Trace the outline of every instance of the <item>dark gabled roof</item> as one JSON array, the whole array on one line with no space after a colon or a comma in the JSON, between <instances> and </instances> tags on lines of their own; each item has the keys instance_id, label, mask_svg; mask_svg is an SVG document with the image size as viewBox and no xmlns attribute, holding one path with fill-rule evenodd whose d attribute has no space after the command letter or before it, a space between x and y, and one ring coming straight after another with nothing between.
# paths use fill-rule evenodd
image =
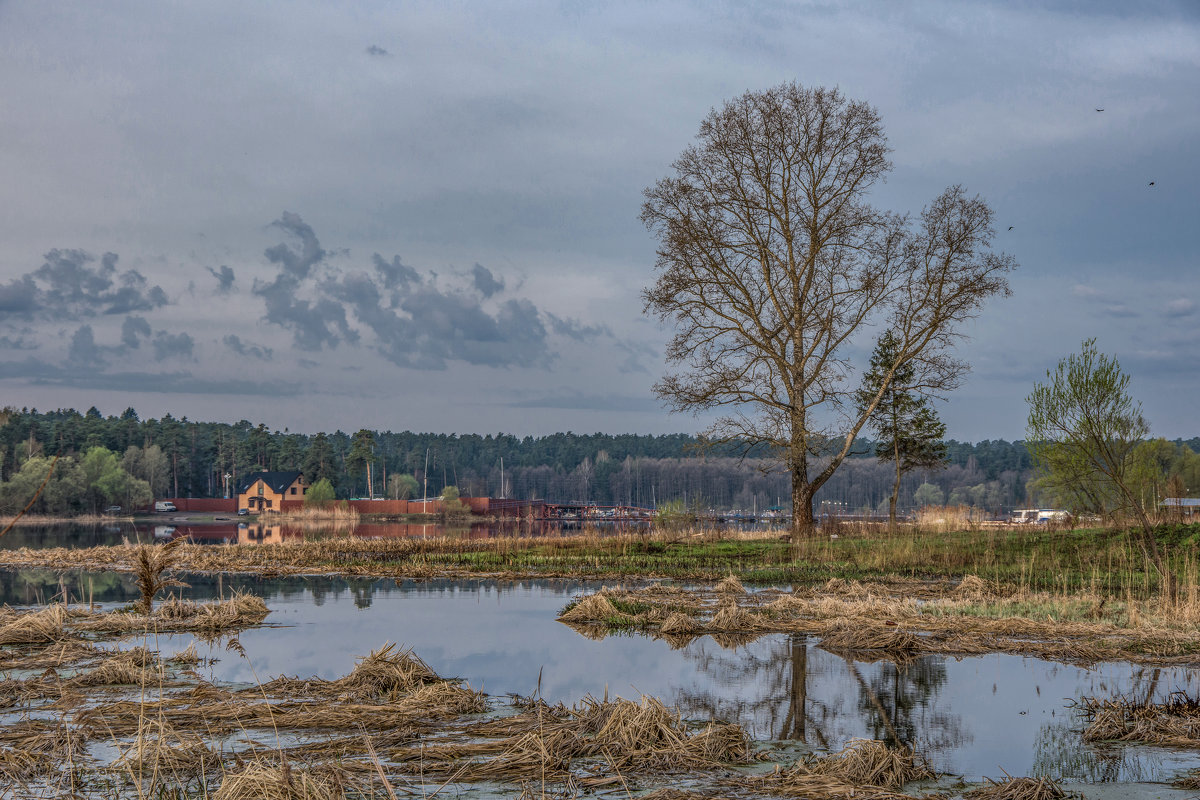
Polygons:
<instances>
[{"instance_id":1,"label":"dark gabled roof","mask_svg":"<svg viewBox=\"0 0 1200 800\"><path fill-rule=\"evenodd\" d=\"M277 493L282 494L294 482L303 475L301 471L274 471L252 473L244 478L238 491L239 494L245 493L256 481L261 480L270 488Z\"/></svg>"}]
</instances>

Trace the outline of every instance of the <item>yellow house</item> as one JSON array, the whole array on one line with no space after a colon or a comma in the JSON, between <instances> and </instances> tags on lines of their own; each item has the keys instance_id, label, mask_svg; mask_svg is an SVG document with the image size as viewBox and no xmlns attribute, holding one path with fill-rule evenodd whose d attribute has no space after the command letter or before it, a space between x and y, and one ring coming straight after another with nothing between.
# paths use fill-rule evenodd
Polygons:
<instances>
[{"instance_id":1,"label":"yellow house","mask_svg":"<svg viewBox=\"0 0 1200 800\"><path fill-rule=\"evenodd\" d=\"M242 482L237 495L239 509L244 508L248 509L253 513L260 513L264 511L280 511L285 501L302 502L309 486L300 471L290 471L288 472L260 472L249 475Z\"/></svg>"}]
</instances>

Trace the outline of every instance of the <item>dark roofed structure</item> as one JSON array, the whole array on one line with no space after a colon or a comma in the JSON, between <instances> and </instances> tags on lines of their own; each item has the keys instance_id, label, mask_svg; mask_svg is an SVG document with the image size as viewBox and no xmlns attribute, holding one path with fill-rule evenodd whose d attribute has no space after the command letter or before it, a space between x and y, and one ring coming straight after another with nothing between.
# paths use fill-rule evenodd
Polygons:
<instances>
[{"instance_id":1,"label":"dark roofed structure","mask_svg":"<svg viewBox=\"0 0 1200 800\"><path fill-rule=\"evenodd\" d=\"M309 486L300 471L265 471L250 474L243 479L238 488L238 507L248 509L252 512L277 511L281 510L285 501L302 502Z\"/></svg>"},{"instance_id":2,"label":"dark roofed structure","mask_svg":"<svg viewBox=\"0 0 1200 800\"><path fill-rule=\"evenodd\" d=\"M242 494L249 490L255 482L261 480L269 488L278 493L282 494L298 478L302 477L302 471L272 471L270 472L258 472L250 474L244 478L237 493Z\"/></svg>"}]
</instances>

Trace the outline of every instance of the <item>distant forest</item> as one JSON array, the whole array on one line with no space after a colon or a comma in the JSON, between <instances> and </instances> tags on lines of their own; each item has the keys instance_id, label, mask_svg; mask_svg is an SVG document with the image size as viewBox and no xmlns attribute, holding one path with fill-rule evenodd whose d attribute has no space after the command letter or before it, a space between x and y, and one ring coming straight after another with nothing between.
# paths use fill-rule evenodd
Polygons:
<instances>
[{"instance_id":1,"label":"distant forest","mask_svg":"<svg viewBox=\"0 0 1200 800\"><path fill-rule=\"evenodd\" d=\"M679 499L694 507L762 509L789 504L789 479L778 461L760 457L741 458L730 451L698 451L698 441L689 435L622 435L561 433L540 437L389 432L371 432L373 495L387 497L388 477L407 473L416 479L416 494L438 495L445 486L457 486L464 495L643 506ZM327 478L341 497L367 496L366 469L353 456L355 435L339 431L311 435L277 431L244 420L234 424L190 421L186 418L141 419L133 409L106 418L97 411L14 409L0 410L0 481L11 481L30 457L62 455L78 458L96 446L112 451L133 477L146 481L155 497L222 497L247 475L260 470L302 470L310 481ZM913 509L917 487L930 484L923 494L997 514L1028 503L1027 486L1033 477L1028 453L1022 441L987 440L974 443L947 441L948 463L944 468L907 474L900 493L900 510ZM865 440L816 496L816 511L846 513L886 510L894 473L892 464L874 459L872 442ZM1173 444L1200 451L1200 437Z\"/></svg>"}]
</instances>

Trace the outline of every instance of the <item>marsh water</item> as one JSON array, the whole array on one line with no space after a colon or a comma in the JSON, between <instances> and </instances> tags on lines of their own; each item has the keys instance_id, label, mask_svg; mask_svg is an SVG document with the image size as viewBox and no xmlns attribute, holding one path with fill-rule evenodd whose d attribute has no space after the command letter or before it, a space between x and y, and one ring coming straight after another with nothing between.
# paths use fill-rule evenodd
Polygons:
<instances>
[{"instance_id":1,"label":"marsh water","mask_svg":"<svg viewBox=\"0 0 1200 800\"><path fill-rule=\"evenodd\" d=\"M1186 669L1152 669L1119 662L1087 669L1006 654L958 659L928 656L906 665L852 661L821 649L817 637L770 635L738 647L724 647L706 635L677 650L664 641L637 635L589 639L555 620L558 611L576 594L599 588L594 584L546 580L520 582L351 580L318 577L266 580L192 575L184 595L202 601L242 588L263 596L271 610L266 625L239 634L244 657L219 645L199 646L200 654L217 660L205 668L215 680L253 683L283 674L332 678L348 673L357 658L391 641L413 648L440 676L458 677L496 697L539 693L546 701L571 704L589 695L634 698L646 693L678 707L688 718L737 721L756 738L793 752L838 747L855 737L888 739L912 745L929 755L937 768L972 781L1014 775L1042 775L1084 783L1166 782L1200 763L1197 753L1142 746L1094 747L1082 742L1074 703L1083 696L1161 698L1178 689L1195 694L1197 679ZM56 594L92 600L111 608L137 596L129 575L22 571L0 573L0 600L13 605L34 604ZM192 643L191 636L163 636L148 645L170 654Z\"/></svg>"}]
</instances>

